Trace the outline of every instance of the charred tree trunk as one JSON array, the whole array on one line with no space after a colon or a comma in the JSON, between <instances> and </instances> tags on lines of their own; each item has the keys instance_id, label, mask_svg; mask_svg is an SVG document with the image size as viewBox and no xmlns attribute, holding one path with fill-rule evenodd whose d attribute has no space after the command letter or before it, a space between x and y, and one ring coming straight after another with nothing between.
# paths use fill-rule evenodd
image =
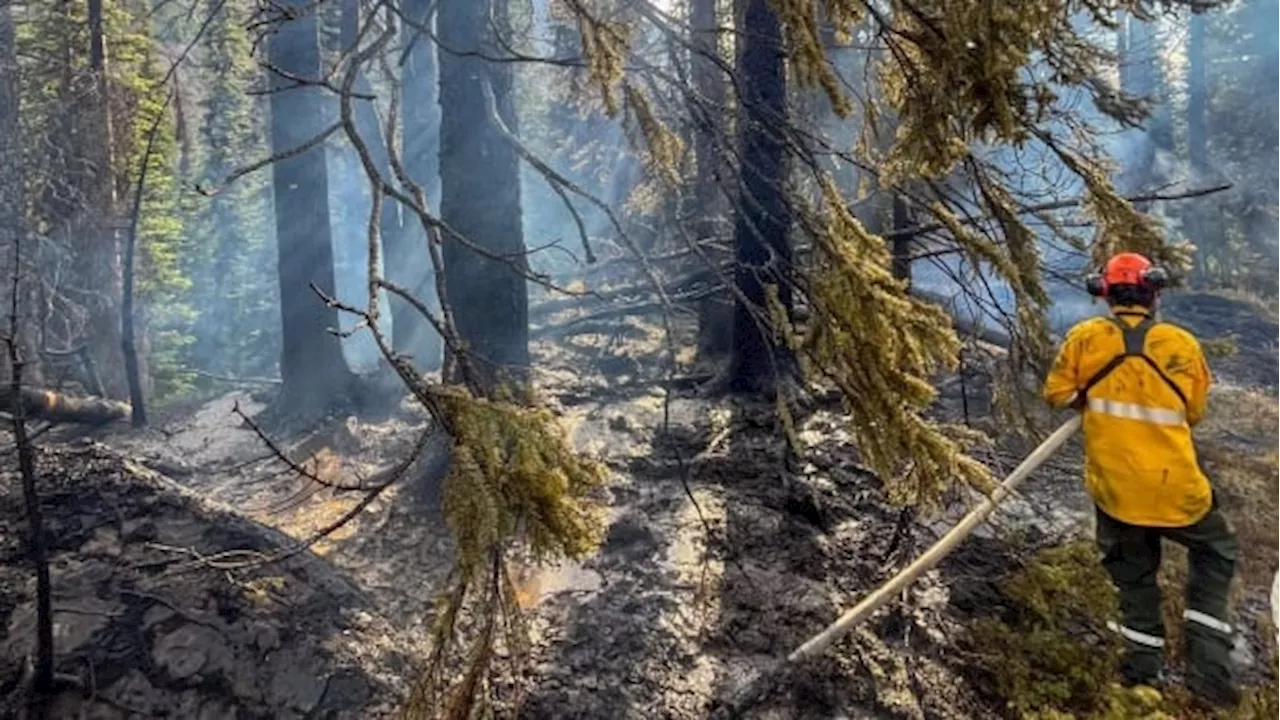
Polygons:
<instances>
[{"instance_id":1,"label":"charred tree trunk","mask_svg":"<svg viewBox=\"0 0 1280 720\"><path fill-rule=\"evenodd\" d=\"M431 207L436 208L440 201L439 155L440 109L437 100L436 48L433 39L412 27L406 27L406 44L404 56L402 125L404 162L409 175L422 186ZM397 231L387 237L387 279L407 289L431 309L438 310L439 304L425 233L417 216L388 203L397 214ZM437 370L441 367L443 343L435 328L413 308L394 295L389 301L393 323L393 344L396 351L413 357L415 366L421 371ZM433 21L432 0L408 0L405 4L405 13L421 26L430 27Z\"/></svg>"},{"instance_id":2,"label":"charred tree trunk","mask_svg":"<svg viewBox=\"0 0 1280 720\"><path fill-rule=\"evenodd\" d=\"M728 380L731 391L770 393L794 371L794 359L786 347L775 342L775 329L771 327L767 285L776 288L776 299L789 317L792 306L791 270L792 250L789 235L791 216L785 192L786 169L783 140L776 132L787 123L787 96L780 22L768 0L742 0L745 4L737 71L742 91L738 133L741 181L735 228L736 261L735 282L740 295L735 307L732 348Z\"/></svg>"},{"instance_id":3,"label":"charred tree trunk","mask_svg":"<svg viewBox=\"0 0 1280 720\"><path fill-rule=\"evenodd\" d=\"M908 291L911 287L912 277L912 256L915 236L906 234L894 234L891 243L892 264L891 269L894 277L907 282ZM892 211L892 222L894 231L901 231L911 226L911 218L906 200L901 194L895 194L893 198Z\"/></svg>"},{"instance_id":4,"label":"charred tree trunk","mask_svg":"<svg viewBox=\"0 0 1280 720\"><path fill-rule=\"evenodd\" d=\"M510 63L490 62L478 56L499 56L503 53L494 40L490 17L505 18L505 3L501 0L442 0L438 6L438 29L442 44L459 51L439 55L441 124L440 139L441 211L444 222L465 239L501 257L488 258L465 246L458 237L446 236L443 249L446 298L467 356L485 392L493 392L504 378L522 384L529 364L528 339L528 299L525 276L527 261L523 239L518 157L490 115L482 86L491 86L499 115L513 132L516 128Z\"/></svg>"},{"instance_id":5,"label":"charred tree trunk","mask_svg":"<svg viewBox=\"0 0 1280 720\"><path fill-rule=\"evenodd\" d=\"M131 406L132 421L133 427L144 427L147 422L141 370L139 366L139 351L135 333L136 321L134 310L134 294L137 240L142 205L148 173L156 138L170 101L175 97L172 92L150 128L138 178L134 190L129 229L125 244L121 312L122 350Z\"/></svg>"},{"instance_id":6,"label":"charred tree trunk","mask_svg":"<svg viewBox=\"0 0 1280 720\"><path fill-rule=\"evenodd\" d=\"M690 109L695 126L693 142L696 170L694 194L695 208L698 218L694 226L696 237L700 239L710 235L714 227L714 219L721 206L718 188L720 158L716 148L716 138L722 131L719 120L725 104L726 90L722 72L717 61L719 57L716 0L692 0L691 21L693 34L691 71L695 89L699 100L698 106Z\"/></svg>"},{"instance_id":7,"label":"charred tree trunk","mask_svg":"<svg viewBox=\"0 0 1280 720\"><path fill-rule=\"evenodd\" d=\"M339 339L331 330L339 326L336 312L317 297L312 287L332 298L335 286L326 165L323 143L296 155L272 164L282 331L280 371L283 383L278 408L283 414L308 416L323 411L332 404L334 393L345 394L350 388L351 374L344 360ZM324 103L318 88L296 84L273 73L271 81L271 142L274 153L281 153L307 143L319 132ZM300 16L283 23L269 42L269 62L284 71L303 78L319 78L321 71L316 15L303 0L290 0L289 5L302 11Z\"/></svg>"}]
</instances>

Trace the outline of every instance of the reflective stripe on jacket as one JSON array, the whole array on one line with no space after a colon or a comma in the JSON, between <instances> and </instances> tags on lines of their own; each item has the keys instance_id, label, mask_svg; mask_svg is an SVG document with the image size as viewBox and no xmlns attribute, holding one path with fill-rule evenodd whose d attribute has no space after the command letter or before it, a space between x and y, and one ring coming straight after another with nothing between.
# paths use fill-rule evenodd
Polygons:
<instances>
[{"instance_id":1,"label":"reflective stripe on jacket","mask_svg":"<svg viewBox=\"0 0 1280 720\"><path fill-rule=\"evenodd\" d=\"M1159 367L1159 372L1141 357L1129 357L1088 391L1083 420L1086 456L1085 481L1089 492L1102 511L1121 522L1148 527L1184 527L1199 521L1211 508L1212 490L1198 463L1190 429L1203 417L1211 376L1198 342L1188 331L1160 321L1149 328L1142 353ZM1083 321L1069 331L1044 385L1044 398L1057 408L1071 403L1094 376L1125 349L1122 332L1113 319L1098 317ZM1115 308L1117 319L1132 327L1142 320L1139 308ZM1182 397L1168 383L1176 385Z\"/></svg>"}]
</instances>

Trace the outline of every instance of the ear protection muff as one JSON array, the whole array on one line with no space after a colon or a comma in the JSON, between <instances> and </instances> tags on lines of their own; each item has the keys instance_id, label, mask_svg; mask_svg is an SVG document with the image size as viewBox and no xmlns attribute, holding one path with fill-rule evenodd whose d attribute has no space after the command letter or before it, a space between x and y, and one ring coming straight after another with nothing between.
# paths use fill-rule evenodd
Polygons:
<instances>
[{"instance_id":1,"label":"ear protection muff","mask_svg":"<svg viewBox=\"0 0 1280 720\"><path fill-rule=\"evenodd\" d=\"M1091 296L1105 298L1108 287L1104 277L1101 273L1093 273L1085 276L1085 287L1087 291Z\"/></svg>"}]
</instances>

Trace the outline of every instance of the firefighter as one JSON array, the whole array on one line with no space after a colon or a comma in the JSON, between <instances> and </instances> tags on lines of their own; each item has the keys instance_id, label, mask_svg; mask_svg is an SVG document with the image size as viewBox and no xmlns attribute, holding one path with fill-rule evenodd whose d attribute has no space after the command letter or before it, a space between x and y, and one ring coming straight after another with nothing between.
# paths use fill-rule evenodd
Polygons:
<instances>
[{"instance_id":1,"label":"firefighter","mask_svg":"<svg viewBox=\"0 0 1280 720\"><path fill-rule=\"evenodd\" d=\"M1070 406L1083 413L1086 487L1096 505L1097 538L1103 564L1119 592L1123 624L1114 627L1123 637L1126 651L1121 668L1126 685L1156 685L1162 680L1164 637L1158 576L1163 538L1187 547L1190 567L1184 614L1188 689L1200 699L1219 706L1234 706L1239 700L1230 660L1234 634L1227 618L1229 588L1238 551L1234 534L1217 505L1215 494L1198 461L1190 429L1203 418L1211 376L1198 341L1185 330L1154 318L1159 294L1169 276L1143 255L1121 252L1086 282L1090 293L1107 301L1111 315L1084 320L1069 331L1043 387L1044 398L1054 407Z\"/></svg>"}]
</instances>

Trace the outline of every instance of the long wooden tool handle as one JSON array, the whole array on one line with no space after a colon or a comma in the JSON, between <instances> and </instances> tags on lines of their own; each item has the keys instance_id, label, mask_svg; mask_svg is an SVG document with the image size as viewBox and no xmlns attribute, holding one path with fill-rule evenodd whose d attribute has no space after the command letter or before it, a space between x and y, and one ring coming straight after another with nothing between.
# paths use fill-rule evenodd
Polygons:
<instances>
[{"instance_id":1,"label":"long wooden tool handle","mask_svg":"<svg viewBox=\"0 0 1280 720\"><path fill-rule=\"evenodd\" d=\"M1081 416L1076 414L1055 431L1008 475L996 489L925 553L822 631L801 645L786 658L789 663L820 653L854 626L877 610L898 594L920 575L937 564L947 555L995 510L999 503L1066 442L1081 427Z\"/></svg>"}]
</instances>

